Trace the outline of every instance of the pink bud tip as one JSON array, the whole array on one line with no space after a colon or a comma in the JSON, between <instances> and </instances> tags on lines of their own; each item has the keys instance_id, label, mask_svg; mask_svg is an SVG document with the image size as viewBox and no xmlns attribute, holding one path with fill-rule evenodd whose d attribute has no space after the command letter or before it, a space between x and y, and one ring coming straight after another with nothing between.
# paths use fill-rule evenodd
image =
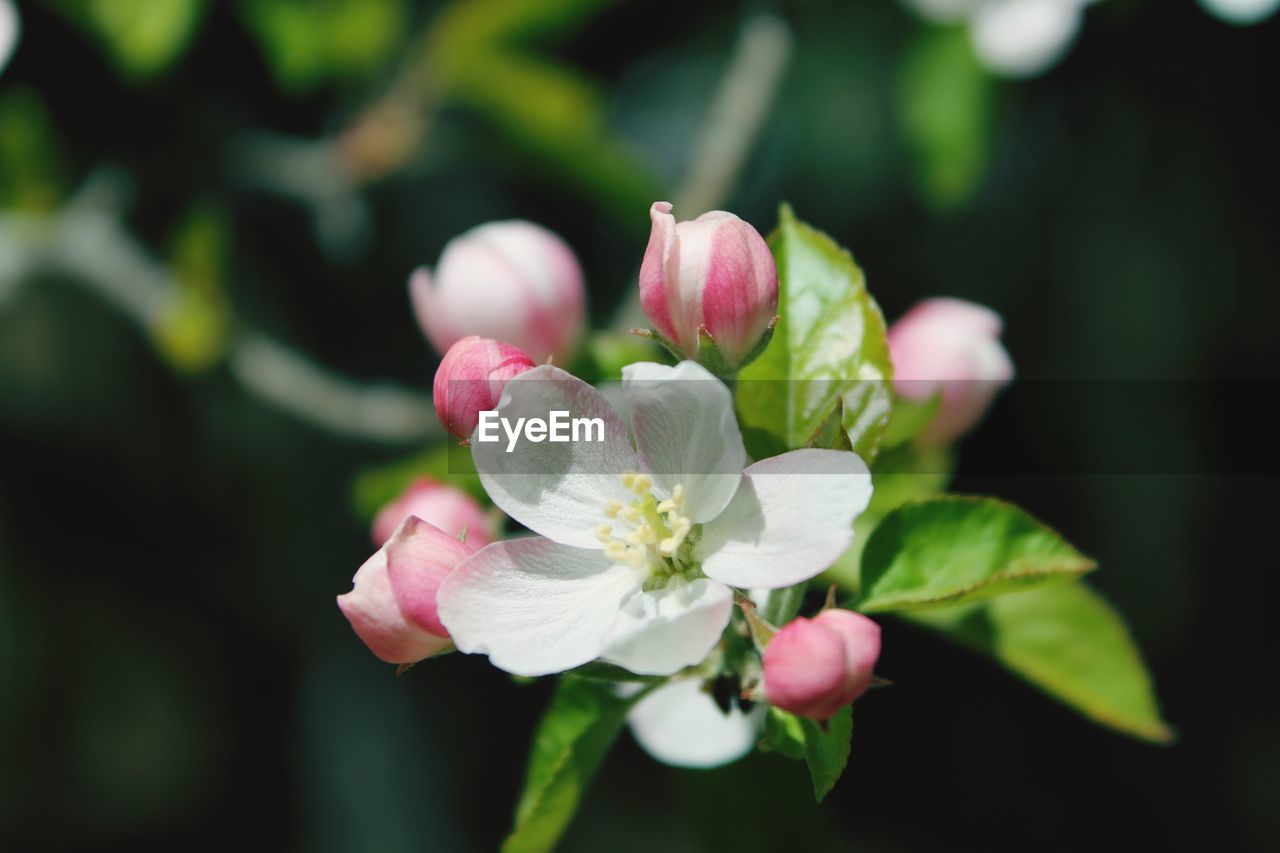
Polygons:
<instances>
[{"instance_id":1,"label":"pink bud tip","mask_svg":"<svg viewBox=\"0 0 1280 853\"><path fill-rule=\"evenodd\" d=\"M443 580L476 549L472 546L412 515L402 523L389 540L362 565L353 578L353 590L337 598L337 603L359 637L379 659L396 664L414 663L450 647L449 635L437 615L436 593Z\"/></svg>"},{"instance_id":2,"label":"pink bud tip","mask_svg":"<svg viewBox=\"0 0 1280 853\"><path fill-rule=\"evenodd\" d=\"M771 252L760 234L750 225L729 212L711 211L694 220L677 223L667 202L655 202L651 208L651 234L639 275L641 303L652 325L668 344L686 358L699 359L699 329L704 329L719 350L717 357L725 367L735 371L753 357L776 315L778 298L777 272Z\"/></svg>"},{"instance_id":3,"label":"pink bud tip","mask_svg":"<svg viewBox=\"0 0 1280 853\"><path fill-rule=\"evenodd\" d=\"M433 386L433 394L437 415L451 435L466 441L476 429L480 411L496 409L506 381L535 366L534 361L520 349L494 340L472 336L457 341L446 353L435 375Z\"/></svg>"},{"instance_id":4,"label":"pink bud tip","mask_svg":"<svg viewBox=\"0 0 1280 853\"><path fill-rule=\"evenodd\" d=\"M467 543L477 548L482 547L491 541L489 518L482 506L463 491L425 476L414 479L398 497L380 509L372 525L372 538L376 545L384 544L407 517L414 516L456 537L465 530Z\"/></svg>"},{"instance_id":5,"label":"pink bud tip","mask_svg":"<svg viewBox=\"0 0 1280 853\"><path fill-rule=\"evenodd\" d=\"M874 667L881 648L880 627L869 618L848 610L828 609L811 619L799 617L786 625L771 639L763 655L765 696L769 703L795 714L818 720L827 720L856 699L870 686Z\"/></svg>"},{"instance_id":6,"label":"pink bud tip","mask_svg":"<svg viewBox=\"0 0 1280 853\"><path fill-rule=\"evenodd\" d=\"M888 342L894 369L894 386L898 395L925 402L941 392L938 412L919 438L931 444L948 444L964 434L980 420L999 390L1011 381L1014 371L1010 358L1000 343L1002 323L998 314L982 306L959 299L940 298L923 301L888 328Z\"/></svg>"}]
</instances>

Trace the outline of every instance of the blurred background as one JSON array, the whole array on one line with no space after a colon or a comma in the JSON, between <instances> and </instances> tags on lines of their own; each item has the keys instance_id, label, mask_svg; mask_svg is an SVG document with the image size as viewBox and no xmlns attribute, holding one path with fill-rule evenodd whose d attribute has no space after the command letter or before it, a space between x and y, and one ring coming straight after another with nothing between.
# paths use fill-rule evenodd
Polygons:
<instances>
[{"instance_id":1,"label":"blurred background","mask_svg":"<svg viewBox=\"0 0 1280 853\"><path fill-rule=\"evenodd\" d=\"M1020 380L961 449L957 490L1006 496L1053 524L1103 566L1093 580L1129 618L1180 742L1153 747L1101 730L984 661L903 624L888 623L881 670L897 684L859 703L850 770L822 807L813 804L804 766L765 754L707 773L654 764L624 734L566 838L563 850L886 850L1270 849L1280 828L1280 669L1271 637L1276 471L1265 409L1277 390L1280 132L1275 120L1280 28L1268 0L1061 0L1002 27L989 23L990 0L695 2L312 0L0 0L0 848L7 850L493 850L508 827L533 726L550 685L518 686L480 660L448 655L398 678L365 650L333 604L370 550L368 519L436 430L427 395L436 360L409 312L405 279L456 234L487 220L527 217L563 235L582 260L597 327L628 311L653 199L671 199L681 219L721 206L770 231L779 200L853 250L888 318L928 295L960 295L1001 311Z\"/></svg>"}]
</instances>

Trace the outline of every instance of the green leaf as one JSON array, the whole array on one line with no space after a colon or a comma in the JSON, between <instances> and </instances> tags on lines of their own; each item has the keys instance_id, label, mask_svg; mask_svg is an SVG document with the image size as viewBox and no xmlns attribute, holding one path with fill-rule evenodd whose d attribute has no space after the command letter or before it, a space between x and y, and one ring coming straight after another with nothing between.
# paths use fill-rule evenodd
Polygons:
<instances>
[{"instance_id":1,"label":"green leaf","mask_svg":"<svg viewBox=\"0 0 1280 853\"><path fill-rule=\"evenodd\" d=\"M883 448L871 466L874 489L870 505L854 522L855 535L853 544L824 575L824 580L835 583L852 592L859 592L862 554L871 535L887 514L908 502L943 492L950 481L952 462L950 450L945 447L904 444Z\"/></svg>"},{"instance_id":2,"label":"green leaf","mask_svg":"<svg viewBox=\"0 0 1280 853\"><path fill-rule=\"evenodd\" d=\"M124 73L137 77L147 77L164 70L185 52L205 11L206 0L166 0L162 3L151 0L56 0L55 7L102 43L110 57Z\"/></svg>"},{"instance_id":3,"label":"green leaf","mask_svg":"<svg viewBox=\"0 0 1280 853\"><path fill-rule=\"evenodd\" d=\"M779 272L779 321L764 353L740 373L735 396L749 453L758 459L812 444L815 436L842 403L850 409L844 424L848 440L871 456L888 421L883 394L892 376L882 314L866 289L863 273L848 252L823 233L798 220L789 206L781 207L779 227L768 238Z\"/></svg>"},{"instance_id":4,"label":"green leaf","mask_svg":"<svg viewBox=\"0 0 1280 853\"><path fill-rule=\"evenodd\" d=\"M358 475L353 486L353 500L358 516L371 520L382 507L398 497L415 478L425 476L461 489L486 505L488 498L476 473L469 450L450 441L409 457L367 470Z\"/></svg>"},{"instance_id":5,"label":"green leaf","mask_svg":"<svg viewBox=\"0 0 1280 853\"><path fill-rule=\"evenodd\" d=\"M407 31L408 12L402 0L241 0L240 10L247 27L255 34L280 88L291 91L306 90L328 79L365 76L384 66Z\"/></svg>"},{"instance_id":6,"label":"green leaf","mask_svg":"<svg viewBox=\"0 0 1280 853\"><path fill-rule=\"evenodd\" d=\"M843 772L849 756L852 730L852 706L846 706L827 722L825 729L812 720L806 719L802 721L805 737L805 755L814 788L815 799L820 803L833 788Z\"/></svg>"},{"instance_id":7,"label":"green leaf","mask_svg":"<svg viewBox=\"0 0 1280 853\"><path fill-rule=\"evenodd\" d=\"M852 709L847 705L823 726L813 720L802 718L776 707L770 707L765 715L762 747L794 760L804 759L809 767L816 800L820 803L832 789L844 771L850 751L852 728Z\"/></svg>"},{"instance_id":8,"label":"green leaf","mask_svg":"<svg viewBox=\"0 0 1280 853\"><path fill-rule=\"evenodd\" d=\"M1162 719L1151 679L1138 650L1119 614L1101 595L1083 583L1040 588L969 605L900 614L903 618L935 630L967 647L991 657L1044 692L1097 723L1144 740L1166 744L1176 736Z\"/></svg>"},{"instance_id":9,"label":"green leaf","mask_svg":"<svg viewBox=\"0 0 1280 853\"><path fill-rule=\"evenodd\" d=\"M884 436L890 424L894 396L889 381L859 381L841 397L842 413L841 424L852 450L867 462L873 461L880 450Z\"/></svg>"},{"instance_id":10,"label":"green leaf","mask_svg":"<svg viewBox=\"0 0 1280 853\"><path fill-rule=\"evenodd\" d=\"M563 677L535 733L524 789L516 810L515 826L503 843L502 853L541 853L552 850L567 828L586 790L621 728L630 709L647 691L623 698L611 685L584 679Z\"/></svg>"},{"instance_id":11,"label":"green leaf","mask_svg":"<svg viewBox=\"0 0 1280 853\"><path fill-rule=\"evenodd\" d=\"M898 447L911 441L923 431L933 419L941 402L940 392L928 400L921 402L898 396L892 402L890 420L882 440L882 447L886 449Z\"/></svg>"},{"instance_id":12,"label":"green leaf","mask_svg":"<svg viewBox=\"0 0 1280 853\"><path fill-rule=\"evenodd\" d=\"M1055 532L1015 506L990 498L942 496L905 504L888 515L869 538L862 556L859 610L866 612L910 609L960 603L985 598L1044 583L1073 580L1097 566Z\"/></svg>"},{"instance_id":13,"label":"green leaf","mask_svg":"<svg viewBox=\"0 0 1280 853\"><path fill-rule=\"evenodd\" d=\"M914 161L916 182L924 198L938 208L954 208L966 202L978 187L987 168L994 115L996 82L977 62L965 27L923 29L904 57L899 72L899 97L902 134Z\"/></svg>"},{"instance_id":14,"label":"green leaf","mask_svg":"<svg viewBox=\"0 0 1280 853\"><path fill-rule=\"evenodd\" d=\"M792 760L803 760L805 756L805 731L800 718L776 707L769 707L765 715L762 747L776 752Z\"/></svg>"}]
</instances>

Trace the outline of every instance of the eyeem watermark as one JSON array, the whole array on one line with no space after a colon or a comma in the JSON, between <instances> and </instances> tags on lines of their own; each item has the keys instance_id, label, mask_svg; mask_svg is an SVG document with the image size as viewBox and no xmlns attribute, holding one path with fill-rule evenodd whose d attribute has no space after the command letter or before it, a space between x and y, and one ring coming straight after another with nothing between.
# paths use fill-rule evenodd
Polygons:
<instances>
[{"instance_id":1,"label":"eyeem watermark","mask_svg":"<svg viewBox=\"0 0 1280 853\"><path fill-rule=\"evenodd\" d=\"M501 441L504 432L507 440L506 453L513 452L522 434L525 440L534 443L546 441L558 443L587 441L604 442L605 424L603 418L571 417L567 410L551 410L547 419L536 417L518 417L514 424L495 410L484 410L479 413L476 440L482 443L496 443Z\"/></svg>"}]
</instances>

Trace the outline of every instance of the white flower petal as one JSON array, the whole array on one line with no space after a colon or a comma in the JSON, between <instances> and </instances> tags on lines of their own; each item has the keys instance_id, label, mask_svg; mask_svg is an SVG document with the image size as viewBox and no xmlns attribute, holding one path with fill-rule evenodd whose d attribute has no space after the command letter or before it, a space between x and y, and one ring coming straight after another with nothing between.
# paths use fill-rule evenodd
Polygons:
<instances>
[{"instance_id":1,"label":"white flower petal","mask_svg":"<svg viewBox=\"0 0 1280 853\"><path fill-rule=\"evenodd\" d=\"M674 580L661 590L638 593L629 599L605 639L602 658L638 674L667 675L703 661L718 642L729 621L732 605L732 592L721 583L701 578L691 583Z\"/></svg>"},{"instance_id":2,"label":"white flower petal","mask_svg":"<svg viewBox=\"0 0 1280 853\"><path fill-rule=\"evenodd\" d=\"M563 671L597 658L625 600L638 590L639 580L631 568L611 565L600 552L561 545L544 538L531 537L490 544L463 562L442 584L437 594L438 614L460 651L487 654L494 665L516 675L537 676Z\"/></svg>"},{"instance_id":3,"label":"white flower petal","mask_svg":"<svg viewBox=\"0 0 1280 853\"><path fill-rule=\"evenodd\" d=\"M519 417L548 419L552 411L568 412L570 418L600 418L604 423L604 441L530 442L521 435L512 452L504 430L499 442L480 442L478 430L472 442L473 459L488 495L506 513L530 529L563 544L589 548L600 548L593 529L605 520L602 509L609 500L626 501L635 496L623 488L618 475L638 467L624 424L598 391L585 382L552 365L540 365L507 382L497 411L515 429Z\"/></svg>"},{"instance_id":4,"label":"white flower petal","mask_svg":"<svg viewBox=\"0 0 1280 853\"><path fill-rule=\"evenodd\" d=\"M1207 11L1221 20L1238 25L1247 25L1260 22L1274 13L1280 6L1280 0L1199 0L1201 6Z\"/></svg>"},{"instance_id":5,"label":"white flower petal","mask_svg":"<svg viewBox=\"0 0 1280 853\"><path fill-rule=\"evenodd\" d=\"M13 52L16 48L21 34L21 23L16 9L9 0L0 0L0 71L6 66Z\"/></svg>"},{"instance_id":6,"label":"white flower petal","mask_svg":"<svg viewBox=\"0 0 1280 853\"><path fill-rule=\"evenodd\" d=\"M1046 71L1065 55L1081 26L1085 0L988 0L977 7L970 22L970 35L975 52L983 63L992 71L1012 77L1031 77Z\"/></svg>"},{"instance_id":7,"label":"white flower petal","mask_svg":"<svg viewBox=\"0 0 1280 853\"><path fill-rule=\"evenodd\" d=\"M757 462L744 471L744 482L730 506L705 528L695 551L706 576L738 588L777 588L800 583L826 569L852 543L854 519L867 507L872 491L870 474L864 462L851 451L801 449Z\"/></svg>"},{"instance_id":8,"label":"white flower petal","mask_svg":"<svg viewBox=\"0 0 1280 853\"><path fill-rule=\"evenodd\" d=\"M684 514L697 524L711 520L723 510L737 490L747 458L728 387L695 361L684 361L674 367L642 361L623 368L623 388L628 401L640 465L654 477L658 493L668 497L676 483L682 483L685 491Z\"/></svg>"},{"instance_id":9,"label":"white flower petal","mask_svg":"<svg viewBox=\"0 0 1280 853\"><path fill-rule=\"evenodd\" d=\"M744 715L736 706L726 716L696 680L680 680L663 686L641 700L630 713L628 720L633 735L642 748L654 758L665 763L682 767L709 768L729 763L749 753L757 741L760 725L760 709Z\"/></svg>"}]
</instances>

